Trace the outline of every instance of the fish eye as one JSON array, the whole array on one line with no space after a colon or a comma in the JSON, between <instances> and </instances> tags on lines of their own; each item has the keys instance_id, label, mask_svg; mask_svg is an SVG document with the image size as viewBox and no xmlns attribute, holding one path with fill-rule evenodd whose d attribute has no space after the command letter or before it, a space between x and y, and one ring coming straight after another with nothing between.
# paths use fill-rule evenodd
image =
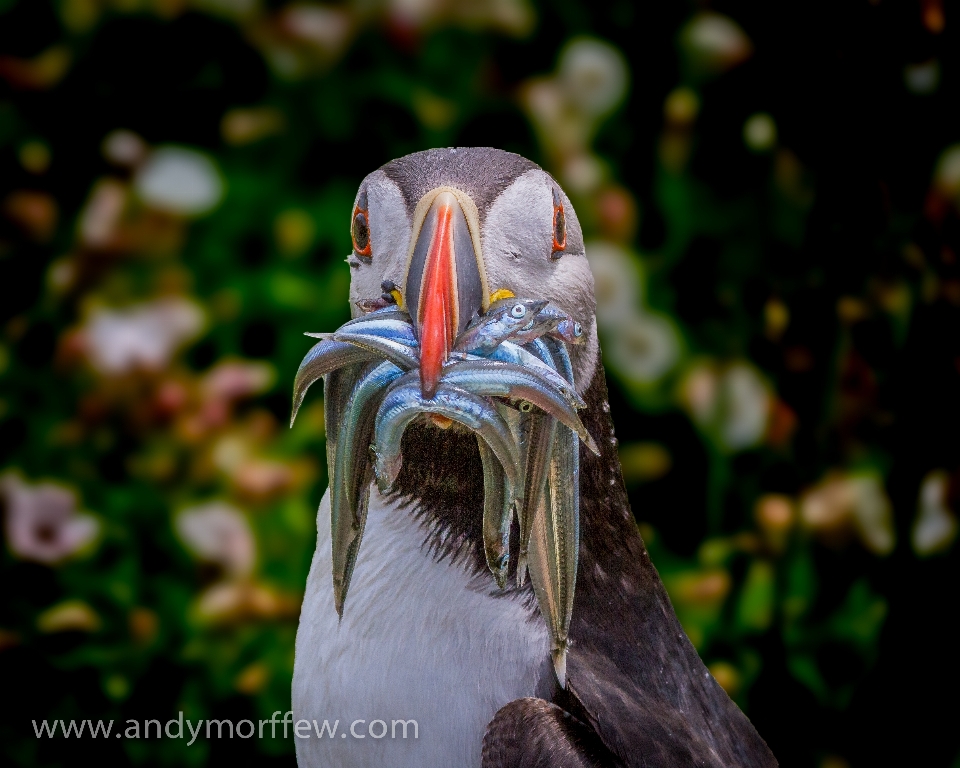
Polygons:
<instances>
[{"instance_id":1,"label":"fish eye","mask_svg":"<svg viewBox=\"0 0 960 768\"><path fill-rule=\"evenodd\" d=\"M524 400L519 403L518 407L521 412L526 413L531 412L533 407L531 403Z\"/></svg>"},{"instance_id":2,"label":"fish eye","mask_svg":"<svg viewBox=\"0 0 960 768\"><path fill-rule=\"evenodd\" d=\"M578 322L574 322L574 336L579 337L582 335L583 331L581 324Z\"/></svg>"},{"instance_id":3,"label":"fish eye","mask_svg":"<svg viewBox=\"0 0 960 768\"><path fill-rule=\"evenodd\" d=\"M524 317L526 313L526 308L521 304L515 304L511 310L511 315L515 318L520 319Z\"/></svg>"}]
</instances>

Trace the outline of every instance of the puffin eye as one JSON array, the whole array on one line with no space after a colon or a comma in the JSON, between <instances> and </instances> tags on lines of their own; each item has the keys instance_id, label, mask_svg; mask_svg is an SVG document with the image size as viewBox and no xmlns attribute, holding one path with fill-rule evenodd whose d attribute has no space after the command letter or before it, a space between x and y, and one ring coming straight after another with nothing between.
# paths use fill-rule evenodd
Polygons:
<instances>
[{"instance_id":1,"label":"puffin eye","mask_svg":"<svg viewBox=\"0 0 960 768\"><path fill-rule=\"evenodd\" d=\"M566 246L566 234L565 213L563 203L557 191L553 189L553 237L551 258L555 259L559 259Z\"/></svg>"},{"instance_id":2,"label":"puffin eye","mask_svg":"<svg viewBox=\"0 0 960 768\"><path fill-rule=\"evenodd\" d=\"M579 337L582 335L583 331L581 324L578 322L574 322L574 336Z\"/></svg>"},{"instance_id":3,"label":"puffin eye","mask_svg":"<svg viewBox=\"0 0 960 768\"><path fill-rule=\"evenodd\" d=\"M516 304L511 310L511 314L514 318L519 319L523 318L526 313L526 308L521 304Z\"/></svg>"},{"instance_id":4,"label":"puffin eye","mask_svg":"<svg viewBox=\"0 0 960 768\"><path fill-rule=\"evenodd\" d=\"M351 224L351 234L355 253L361 257L367 257L365 260L369 262L372 251L371 247L367 208L360 205L366 203L366 194L363 194L355 207Z\"/></svg>"}]
</instances>

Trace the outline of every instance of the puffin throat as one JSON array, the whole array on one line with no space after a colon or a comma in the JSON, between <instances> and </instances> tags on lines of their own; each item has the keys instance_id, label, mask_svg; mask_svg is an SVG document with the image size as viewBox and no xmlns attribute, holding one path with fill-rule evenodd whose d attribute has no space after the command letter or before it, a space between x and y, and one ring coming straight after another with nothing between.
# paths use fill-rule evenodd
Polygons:
<instances>
[{"instance_id":1,"label":"puffin throat","mask_svg":"<svg viewBox=\"0 0 960 768\"><path fill-rule=\"evenodd\" d=\"M483 471L475 435L465 430L444 430L426 423L415 423L408 428L402 439L403 464L392 493L407 503L428 532L428 542L431 552L440 560L472 548L470 555L476 573L485 574L487 570L483 552L482 529L484 494Z\"/></svg>"}]
</instances>

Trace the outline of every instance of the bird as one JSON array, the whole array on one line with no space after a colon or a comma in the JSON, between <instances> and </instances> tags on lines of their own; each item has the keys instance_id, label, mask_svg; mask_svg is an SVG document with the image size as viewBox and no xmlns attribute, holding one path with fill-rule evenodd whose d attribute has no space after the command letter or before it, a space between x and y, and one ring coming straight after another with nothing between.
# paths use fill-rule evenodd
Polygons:
<instances>
[{"instance_id":1,"label":"bird","mask_svg":"<svg viewBox=\"0 0 960 768\"><path fill-rule=\"evenodd\" d=\"M366 766L464 768L631 766L768 767L778 763L762 737L709 672L684 632L639 532L622 479L597 330L594 288L580 223L567 194L549 173L520 155L493 148L435 148L395 159L362 179L350 218L353 251L349 254L351 323L319 345L329 352L368 318L410 316L409 349L367 338L362 354L381 349L391 392L407 392L423 411L403 432L397 475L381 483L378 445L356 445L344 460L361 469L349 543L338 541L335 489L328 489L318 509L317 546L308 575L296 638L292 700L297 760L303 768ZM441 407L448 374L470 356L456 352L456 341L506 299L508 308L547 305L574 321L579 337L564 348L584 430L592 439L596 453L568 429L576 453L571 470L552 475L552 491L573 499L574 525L556 562L574 569L576 585L566 584L570 608L551 626L542 584L520 559L519 519L506 518L504 572L495 580L485 546L484 518L491 485L485 486L484 441ZM336 398L349 397L361 364L351 357L351 377L325 380L328 445L337 439ZM537 304L510 303L514 296L536 298ZM295 408L310 382L299 382ZM336 471L327 445L332 487Z\"/></svg>"}]
</instances>

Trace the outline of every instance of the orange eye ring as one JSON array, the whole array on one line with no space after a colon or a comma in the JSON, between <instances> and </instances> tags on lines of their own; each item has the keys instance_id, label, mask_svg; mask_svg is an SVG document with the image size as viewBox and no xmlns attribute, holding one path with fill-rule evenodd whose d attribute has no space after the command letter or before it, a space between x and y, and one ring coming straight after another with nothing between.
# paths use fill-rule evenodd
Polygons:
<instances>
[{"instance_id":1,"label":"orange eye ring","mask_svg":"<svg viewBox=\"0 0 960 768\"><path fill-rule=\"evenodd\" d=\"M371 241L368 216L366 191L364 190L360 195L353 211L351 222L351 235L353 247L357 256L369 259L372 253Z\"/></svg>"},{"instance_id":2,"label":"orange eye ring","mask_svg":"<svg viewBox=\"0 0 960 768\"><path fill-rule=\"evenodd\" d=\"M566 247L567 235L565 221L565 215L564 208L562 203L555 203L553 210L553 236L552 249L553 255L563 251ZM553 258L559 258L559 256L553 256Z\"/></svg>"}]
</instances>

